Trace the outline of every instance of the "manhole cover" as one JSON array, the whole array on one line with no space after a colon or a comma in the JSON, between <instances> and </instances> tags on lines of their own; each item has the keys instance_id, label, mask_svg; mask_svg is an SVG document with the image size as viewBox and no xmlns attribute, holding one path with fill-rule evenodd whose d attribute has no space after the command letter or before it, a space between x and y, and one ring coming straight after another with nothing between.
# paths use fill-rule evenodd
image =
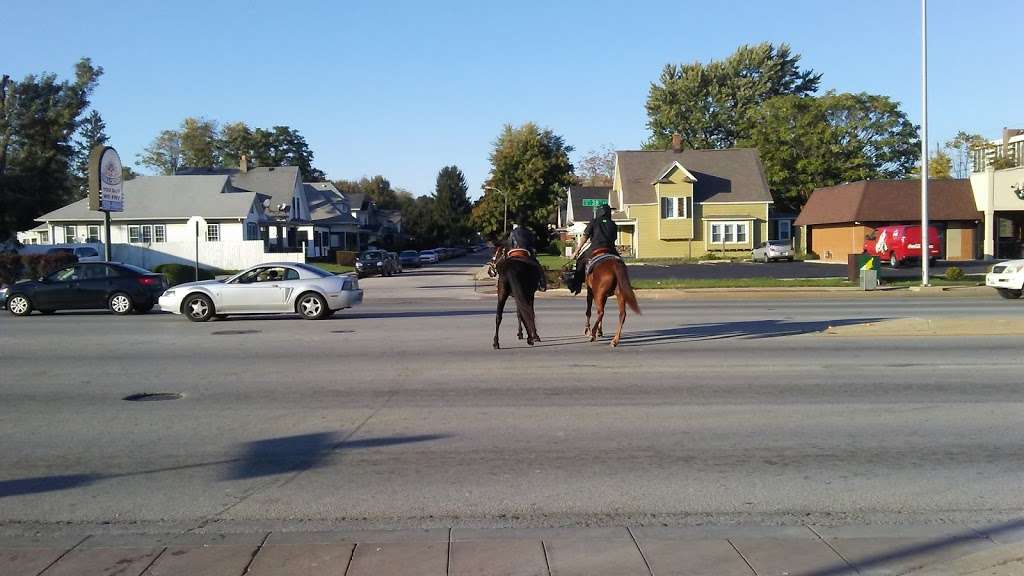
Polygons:
<instances>
[{"instance_id":1,"label":"manhole cover","mask_svg":"<svg viewBox=\"0 0 1024 576\"><path fill-rule=\"evenodd\" d=\"M239 330L227 330L215 331L210 334L214 335L234 335L253 334L260 333L260 330L250 329L243 329Z\"/></svg>"},{"instance_id":2,"label":"manhole cover","mask_svg":"<svg viewBox=\"0 0 1024 576\"><path fill-rule=\"evenodd\" d=\"M161 393L138 393L129 395L123 398L123 400L136 402L139 401L153 401L174 400L181 399L184 395L177 393L159 392Z\"/></svg>"},{"instance_id":3,"label":"manhole cover","mask_svg":"<svg viewBox=\"0 0 1024 576\"><path fill-rule=\"evenodd\" d=\"M331 333L339 334L354 333L354 330L347 330L341 329L343 330L332 330Z\"/></svg>"}]
</instances>

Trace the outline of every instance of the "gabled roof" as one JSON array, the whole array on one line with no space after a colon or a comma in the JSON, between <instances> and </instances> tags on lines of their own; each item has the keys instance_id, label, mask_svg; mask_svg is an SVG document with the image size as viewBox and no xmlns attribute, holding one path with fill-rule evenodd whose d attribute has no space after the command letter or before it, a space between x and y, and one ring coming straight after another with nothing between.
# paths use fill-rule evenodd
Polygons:
<instances>
[{"instance_id":1,"label":"gabled roof","mask_svg":"<svg viewBox=\"0 0 1024 576\"><path fill-rule=\"evenodd\" d=\"M255 192L269 196L271 201L268 213L277 214L276 207L281 204L291 206L296 184L301 178L299 168L295 166L281 166L279 167L256 167L248 168L246 172L242 172L237 168L184 168L177 171L175 176L192 175L226 175L230 177L232 186L237 189L249 192Z\"/></svg>"},{"instance_id":2,"label":"gabled roof","mask_svg":"<svg viewBox=\"0 0 1024 576\"><path fill-rule=\"evenodd\" d=\"M591 220L594 216L594 208L582 205L583 199L594 200L600 199L609 200L611 186L570 186L568 190L567 207L567 212L566 214L567 224L578 221L582 222ZM570 216L573 222L568 222Z\"/></svg>"},{"instance_id":3,"label":"gabled roof","mask_svg":"<svg viewBox=\"0 0 1024 576\"><path fill-rule=\"evenodd\" d=\"M255 200L268 198L267 196L250 192L240 192L232 190L227 175L211 175L207 176L158 176L140 177L124 182L124 211L110 214L113 220L150 219L187 219L193 216L208 218L246 218ZM88 199L83 199L36 218L38 222L63 221L103 220L102 212L88 210Z\"/></svg>"},{"instance_id":4,"label":"gabled roof","mask_svg":"<svg viewBox=\"0 0 1024 576\"><path fill-rule=\"evenodd\" d=\"M328 182L303 183L303 192L309 207L311 220L316 223L343 224L357 224L357 220L351 216L348 202L332 183Z\"/></svg>"},{"instance_id":5,"label":"gabled roof","mask_svg":"<svg viewBox=\"0 0 1024 576\"><path fill-rule=\"evenodd\" d=\"M695 202L773 202L759 156L755 149L745 148L734 148L721 150L685 150L681 152L645 150L616 152L616 163L621 182L624 204L653 204L657 202L655 188L652 183L660 179L677 163L696 179L694 186Z\"/></svg>"},{"instance_id":6,"label":"gabled roof","mask_svg":"<svg viewBox=\"0 0 1024 576\"><path fill-rule=\"evenodd\" d=\"M351 193L346 196L349 202L351 209L356 210L360 210L367 209L369 200L368 194L362 193Z\"/></svg>"},{"instance_id":7,"label":"gabled roof","mask_svg":"<svg viewBox=\"0 0 1024 576\"><path fill-rule=\"evenodd\" d=\"M652 184L665 181L669 174L676 168L684 174L685 181L693 183L697 181L696 177L691 173L677 160L666 167L659 176Z\"/></svg>"},{"instance_id":8,"label":"gabled roof","mask_svg":"<svg viewBox=\"0 0 1024 576\"><path fill-rule=\"evenodd\" d=\"M896 222L921 220L921 209L920 180L873 180L855 182L814 190L796 221L797 226L854 222ZM977 208L969 179L930 179L928 184L929 192L929 219L936 221L977 220L982 217Z\"/></svg>"}]
</instances>

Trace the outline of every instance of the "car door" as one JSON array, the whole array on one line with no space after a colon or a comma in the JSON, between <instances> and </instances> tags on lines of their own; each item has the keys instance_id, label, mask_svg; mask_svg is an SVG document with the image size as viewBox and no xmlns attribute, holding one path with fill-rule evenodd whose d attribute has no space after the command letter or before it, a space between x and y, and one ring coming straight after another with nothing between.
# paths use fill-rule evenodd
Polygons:
<instances>
[{"instance_id":1,"label":"car door","mask_svg":"<svg viewBox=\"0 0 1024 576\"><path fill-rule=\"evenodd\" d=\"M107 265L96 263L87 263L78 265L79 273L79 279L75 297L82 308L107 308L107 296L111 290L112 277Z\"/></svg>"},{"instance_id":2,"label":"car door","mask_svg":"<svg viewBox=\"0 0 1024 576\"><path fill-rule=\"evenodd\" d=\"M73 309L82 307L76 285L80 282L79 265L64 268L53 273L40 282L36 287L31 297L34 306L38 309L44 310Z\"/></svg>"},{"instance_id":3,"label":"car door","mask_svg":"<svg viewBox=\"0 0 1024 576\"><path fill-rule=\"evenodd\" d=\"M230 283L224 285L221 291L221 298L217 305L220 312L227 313L246 313L281 311L284 307L283 300L284 290L280 284L284 279L284 273L282 267L276 266L268 266L256 268L236 278Z\"/></svg>"}]
</instances>

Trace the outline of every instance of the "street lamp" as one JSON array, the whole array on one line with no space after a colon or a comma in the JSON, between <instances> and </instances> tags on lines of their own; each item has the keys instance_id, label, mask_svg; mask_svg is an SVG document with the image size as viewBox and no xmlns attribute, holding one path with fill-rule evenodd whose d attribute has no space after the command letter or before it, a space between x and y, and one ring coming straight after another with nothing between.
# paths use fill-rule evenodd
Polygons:
<instances>
[{"instance_id":1,"label":"street lamp","mask_svg":"<svg viewBox=\"0 0 1024 576\"><path fill-rule=\"evenodd\" d=\"M504 200L504 207L503 230L503 234L507 234L507 221L508 203L508 199L507 194L503 191L496 187L490 186L486 186L484 190L492 190L499 193L503 196Z\"/></svg>"}]
</instances>

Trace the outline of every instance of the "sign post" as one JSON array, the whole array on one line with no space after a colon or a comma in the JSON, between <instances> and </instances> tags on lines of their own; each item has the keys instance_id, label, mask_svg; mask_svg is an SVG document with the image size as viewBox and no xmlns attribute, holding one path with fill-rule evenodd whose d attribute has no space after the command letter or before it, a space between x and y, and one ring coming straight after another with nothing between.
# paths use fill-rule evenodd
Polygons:
<instances>
[{"instance_id":1,"label":"sign post","mask_svg":"<svg viewBox=\"0 0 1024 576\"><path fill-rule=\"evenodd\" d=\"M122 212L124 200L121 159L115 149L108 146L100 145L93 148L90 154L89 165L89 209L93 211L102 211L104 215L104 256L107 261L111 261L111 212Z\"/></svg>"},{"instance_id":2,"label":"sign post","mask_svg":"<svg viewBox=\"0 0 1024 576\"><path fill-rule=\"evenodd\" d=\"M596 216L597 212L597 208L602 206L610 204L606 198L599 198L595 199L589 198L583 198L580 204L584 207L592 207L593 211L593 215Z\"/></svg>"}]
</instances>

